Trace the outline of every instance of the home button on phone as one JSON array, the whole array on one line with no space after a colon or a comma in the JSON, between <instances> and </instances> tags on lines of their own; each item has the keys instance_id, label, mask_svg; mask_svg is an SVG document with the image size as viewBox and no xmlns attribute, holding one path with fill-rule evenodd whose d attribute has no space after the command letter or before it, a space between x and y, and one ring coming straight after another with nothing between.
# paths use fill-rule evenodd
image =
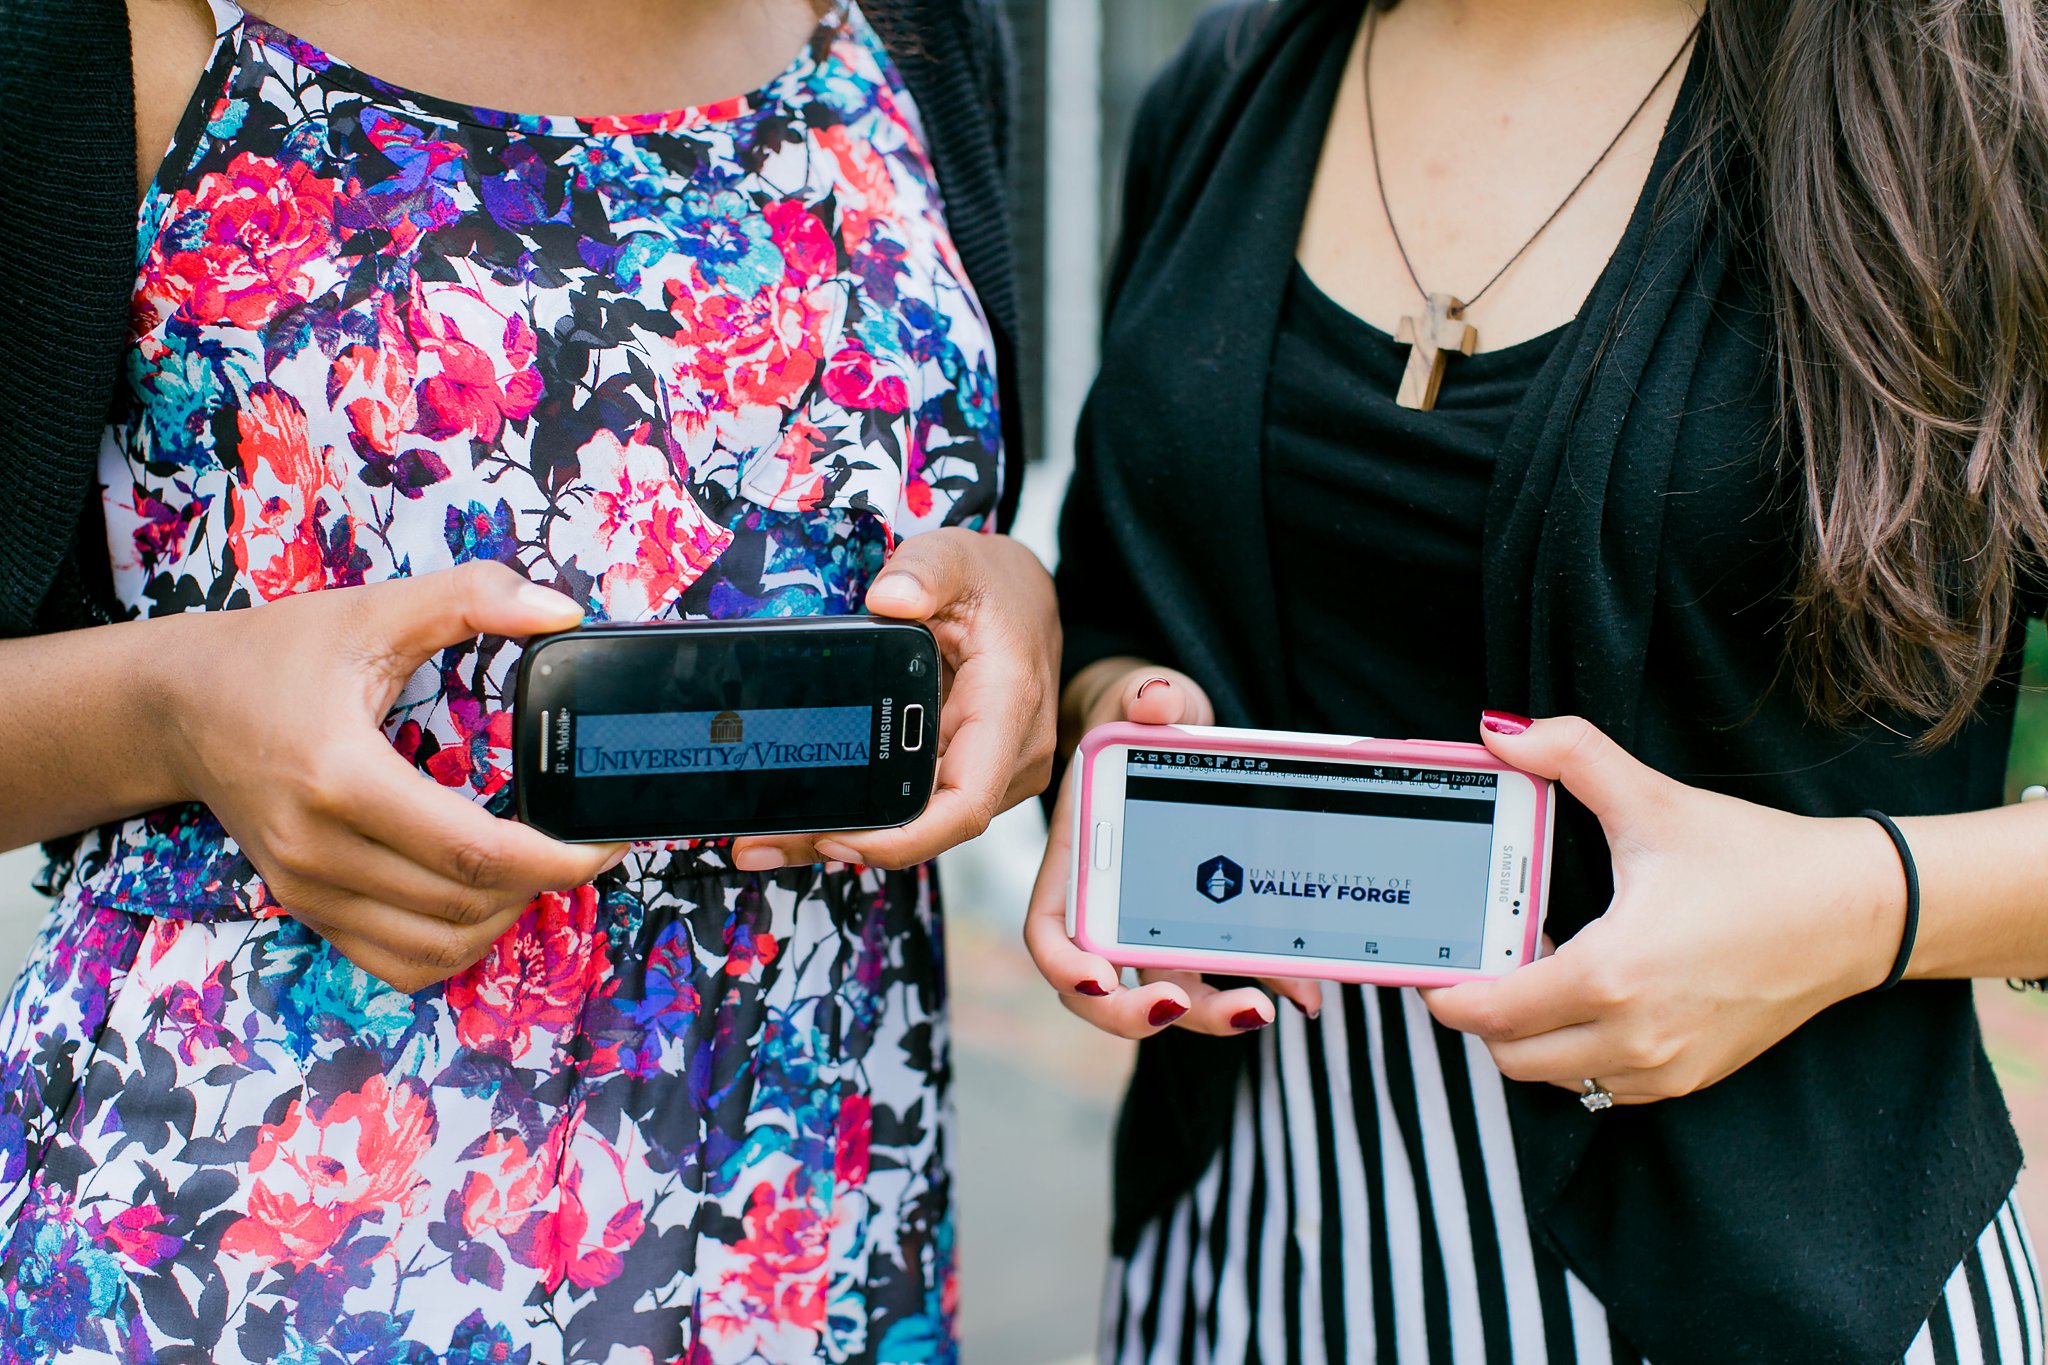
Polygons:
<instances>
[{"instance_id":1,"label":"home button on phone","mask_svg":"<svg viewBox=\"0 0 2048 1365\"><path fill-rule=\"evenodd\" d=\"M1096 822L1093 833L1092 860L1095 868L1106 871L1111 866L1114 840L1114 826L1108 822Z\"/></svg>"},{"instance_id":2,"label":"home button on phone","mask_svg":"<svg viewBox=\"0 0 2048 1365\"><path fill-rule=\"evenodd\" d=\"M921 749L924 739L925 708L920 704L909 704L902 709L900 747L907 752L916 752Z\"/></svg>"}]
</instances>

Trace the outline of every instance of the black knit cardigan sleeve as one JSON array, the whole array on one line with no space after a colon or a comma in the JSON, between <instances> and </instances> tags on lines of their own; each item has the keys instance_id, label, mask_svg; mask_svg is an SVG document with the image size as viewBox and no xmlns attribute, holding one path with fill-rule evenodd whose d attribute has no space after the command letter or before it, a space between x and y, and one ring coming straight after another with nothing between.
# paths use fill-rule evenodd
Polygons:
<instances>
[{"instance_id":1,"label":"black knit cardigan sleeve","mask_svg":"<svg viewBox=\"0 0 2048 1365\"><path fill-rule=\"evenodd\" d=\"M126 8L120 0L0 0L0 124L11 131L0 142L0 415L0 635L21 635L38 627L90 622L86 585L74 571L53 595L87 505L96 455L122 368L135 270L135 157L133 84Z\"/></svg>"},{"instance_id":2,"label":"black knit cardigan sleeve","mask_svg":"<svg viewBox=\"0 0 2048 1365\"><path fill-rule=\"evenodd\" d=\"M0 0L0 166L0 639L105 621L106 567L91 499L96 458L126 358L130 296L134 285L136 152L129 28L125 0ZM954 240L994 332L1009 455L999 525L1014 514L1022 472L1022 400L1016 383L1019 307L1006 191L1011 53L998 0L867 0L864 10L895 58L922 114Z\"/></svg>"}]
</instances>

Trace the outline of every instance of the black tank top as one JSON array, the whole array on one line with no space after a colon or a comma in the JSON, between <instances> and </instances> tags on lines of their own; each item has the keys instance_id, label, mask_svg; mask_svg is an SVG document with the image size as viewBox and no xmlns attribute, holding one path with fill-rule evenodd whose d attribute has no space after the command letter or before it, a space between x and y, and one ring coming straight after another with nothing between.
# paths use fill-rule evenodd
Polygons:
<instances>
[{"instance_id":1,"label":"black tank top","mask_svg":"<svg viewBox=\"0 0 2048 1365\"><path fill-rule=\"evenodd\" d=\"M1264 462L1268 533L1287 658L1289 723L1295 728L1396 738L1475 740L1480 712L1486 707L1481 584L1481 538L1489 482L1513 415L1561 333L1555 331L1501 350L1451 358L1436 410L1424 413L1400 408L1394 400L1409 349L1328 297L1298 265L1287 290L1269 374Z\"/></svg>"}]
</instances>

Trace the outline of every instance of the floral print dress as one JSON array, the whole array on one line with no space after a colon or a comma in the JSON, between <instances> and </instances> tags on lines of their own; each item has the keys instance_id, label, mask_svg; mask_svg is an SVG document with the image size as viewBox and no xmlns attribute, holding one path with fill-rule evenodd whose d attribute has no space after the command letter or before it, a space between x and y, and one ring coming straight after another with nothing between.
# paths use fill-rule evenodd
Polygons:
<instances>
[{"instance_id":1,"label":"floral print dress","mask_svg":"<svg viewBox=\"0 0 2048 1365\"><path fill-rule=\"evenodd\" d=\"M932 876L833 866L738 874L719 843L643 846L595 885L539 900L483 961L442 986L409 996L371 979L290 918L208 812L191 806L96 830L52 874L57 903L0 1019L0 1361L302 1362L306 1365L503 1365L950 1360L954 1354L941 945ZM942 525L989 527L999 495L1001 445L990 335L947 234L915 107L858 10L835 10L783 74L749 96L654 116L589 119L500 114L396 90L217 0L221 39L141 216L127 405L103 447L104 507L117 588L136 615L229 609L492 558L571 595L602 619L850 613L895 539ZM392 742L432 780L502 811L509 780L509 642L486 639L451 648L418 674L387 722Z\"/></svg>"}]
</instances>

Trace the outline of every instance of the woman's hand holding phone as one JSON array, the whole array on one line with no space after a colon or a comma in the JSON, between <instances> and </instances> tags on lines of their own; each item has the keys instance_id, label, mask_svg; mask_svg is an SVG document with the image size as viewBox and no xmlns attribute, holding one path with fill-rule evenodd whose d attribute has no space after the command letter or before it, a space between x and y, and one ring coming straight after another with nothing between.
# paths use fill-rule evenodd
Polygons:
<instances>
[{"instance_id":1,"label":"woman's hand holding phone","mask_svg":"<svg viewBox=\"0 0 2048 1365\"><path fill-rule=\"evenodd\" d=\"M578 605L496 563L477 563L413 578L286 598L256 610L191 617L179 632L169 671L169 774L184 798L205 802L255 865L275 900L366 971L409 993L448 978L480 958L538 894L585 884L624 854L624 846L570 846L489 812L424 777L396 751L379 727L407 680L440 650L479 635L522 636L566 629L583 619Z\"/></svg>"},{"instance_id":2,"label":"woman's hand holding phone","mask_svg":"<svg viewBox=\"0 0 2048 1365\"><path fill-rule=\"evenodd\" d=\"M1262 978L1260 986L1220 989L1195 971L1145 971L1137 988L1123 987L1117 967L1076 945L1066 932L1067 897L1073 856L1071 827L1076 771L1071 769L1052 813L1047 847L1031 898L1024 931L1025 944L1039 970L1070 1011L1099 1029L1127 1038L1144 1038L1172 1025L1224 1037L1271 1025L1275 1008L1265 991L1284 997L1312 1016L1322 1008L1319 982ZM1204 691L1183 673L1130 662L1101 665L1077 678L1070 687L1088 701L1074 709L1072 735L1119 720L1152 725L1213 725L1214 709Z\"/></svg>"},{"instance_id":3,"label":"woman's hand holding phone","mask_svg":"<svg viewBox=\"0 0 2048 1365\"><path fill-rule=\"evenodd\" d=\"M851 834L749 837L735 842L734 864L744 870L759 871L826 860L889 868L911 867L982 834L994 817L1043 791L1050 777L1054 741L1054 707L1061 637L1051 577L1030 549L1010 537L949 528L906 538L892 554L867 595L866 606L874 616L921 622L931 630L939 648L945 688L938 733L940 756L934 798L920 818L900 828Z\"/></svg>"},{"instance_id":4,"label":"woman's hand holding phone","mask_svg":"<svg viewBox=\"0 0 2048 1365\"><path fill-rule=\"evenodd\" d=\"M1685 785L1646 766L1585 720L1568 717L1533 722L1490 715L1482 737L1497 757L1527 771L1555 778L1600 819L1610 847L1616 894L1605 913L1550 955L1500 978L1426 991L1425 999L1440 1023L1484 1039L1504 1075L1579 1092L1587 1078L1597 1079L1623 1105L1681 1096L1713 1084L1749 1063L1820 1011L1883 981L1899 943L1905 900L1903 873L1887 834L1868 818L1816 820Z\"/></svg>"}]
</instances>

